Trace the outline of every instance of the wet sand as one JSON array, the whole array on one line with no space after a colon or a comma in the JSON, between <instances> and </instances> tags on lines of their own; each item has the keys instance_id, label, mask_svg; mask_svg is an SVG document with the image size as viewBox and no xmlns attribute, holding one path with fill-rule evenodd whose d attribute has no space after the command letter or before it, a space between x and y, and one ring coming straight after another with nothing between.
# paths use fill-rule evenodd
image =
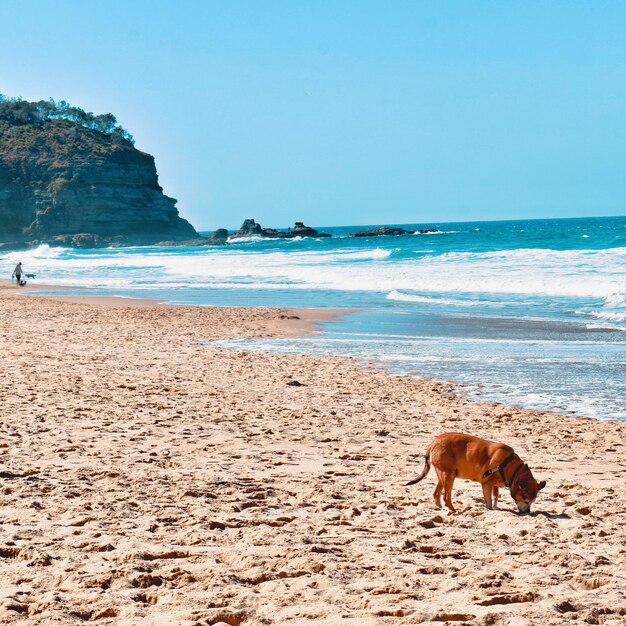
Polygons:
<instances>
[{"instance_id":1,"label":"wet sand","mask_svg":"<svg viewBox=\"0 0 626 626\"><path fill-rule=\"evenodd\" d=\"M350 359L236 352L197 343L205 339L310 333L319 313L257 308L169 307L146 301L16 297L17 289L0 285L2 424L0 435L0 623L165 625L362 624L454 624L527 626L541 624L626 624L625 424L470 402L454 394L447 384L387 375L379 366L362 367ZM485 511L479 484L457 481L453 496L457 514L434 508L434 474L412 487L403 486L422 467L422 453L433 436L453 429L509 443L547 485L533 507L534 516L517 516L512 498L503 491L499 511Z\"/></svg>"}]
</instances>

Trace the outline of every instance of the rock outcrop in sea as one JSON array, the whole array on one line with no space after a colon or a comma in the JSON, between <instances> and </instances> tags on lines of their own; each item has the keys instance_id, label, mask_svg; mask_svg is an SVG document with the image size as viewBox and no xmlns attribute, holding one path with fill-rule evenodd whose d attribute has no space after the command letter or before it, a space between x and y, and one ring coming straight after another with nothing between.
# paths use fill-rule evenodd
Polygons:
<instances>
[{"instance_id":1,"label":"rock outcrop in sea","mask_svg":"<svg viewBox=\"0 0 626 626\"><path fill-rule=\"evenodd\" d=\"M250 237L277 238L314 237L331 237L330 233L320 233L315 229L307 226L302 222L295 222L294 227L284 231L280 231L273 229L263 227L253 219L245 219L239 231L230 236L230 240L239 238Z\"/></svg>"},{"instance_id":2,"label":"rock outcrop in sea","mask_svg":"<svg viewBox=\"0 0 626 626\"><path fill-rule=\"evenodd\" d=\"M209 243L217 245L225 244L229 236L228 230L223 228L219 228L209 234L206 238Z\"/></svg>"},{"instance_id":3,"label":"rock outcrop in sea","mask_svg":"<svg viewBox=\"0 0 626 626\"><path fill-rule=\"evenodd\" d=\"M44 101L34 103L0 97L0 242L9 242L17 245L47 243L54 245L78 247L101 247L113 244L128 245L145 245L167 240L177 242L201 238L191 224L179 216L175 199L165 195L159 183L153 156L135 148L131 136L119 126L112 114L95 116L62 102Z\"/></svg>"},{"instance_id":4,"label":"rock outcrop in sea","mask_svg":"<svg viewBox=\"0 0 626 626\"><path fill-rule=\"evenodd\" d=\"M391 236L422 234L439 232L435 229L429 228L413 230L407 230L403 228L395 227L385 227L387 226L373 229L355 232L350 234L350 236L355 237Z\"/></svg>"}]
</instances>

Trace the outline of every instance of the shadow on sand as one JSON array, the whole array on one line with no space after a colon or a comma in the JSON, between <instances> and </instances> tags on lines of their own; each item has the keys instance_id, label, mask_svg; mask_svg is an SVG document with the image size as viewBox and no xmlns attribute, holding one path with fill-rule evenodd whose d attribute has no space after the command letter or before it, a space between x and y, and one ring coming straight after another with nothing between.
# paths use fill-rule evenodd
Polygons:
<instances>
[{"instance_id":1,"label":"shadow on sand","mask_svg":"<svg viewBox=\"0 0 626 626\"><path fill-rule=\"evenodd\" d=\"M528 515L535 517L541 515L549 519L570 519L569 515L565 513L558 514L541 511L536 512L532 512Z\"/></svg>"},{"instance_id":2,"label":"shadow on sand","mask_svg":"<svg viewBox=\"0 0 626 626\"><path fill-rule=\"evenodd\" d=\"M8 471L2 471L0 474L0 479L12 479L23 478L28 481L35 481L40 480L40 478L31 474L21 474Z\"/></svg>"}]
</instances>

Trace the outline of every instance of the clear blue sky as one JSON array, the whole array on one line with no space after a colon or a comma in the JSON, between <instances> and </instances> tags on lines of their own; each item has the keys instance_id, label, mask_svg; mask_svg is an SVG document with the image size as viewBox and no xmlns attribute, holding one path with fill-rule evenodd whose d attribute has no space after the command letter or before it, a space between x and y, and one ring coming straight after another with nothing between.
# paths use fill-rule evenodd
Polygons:
<instances>
[{"instance_id":1,"label":"clear blue sky","mask_svg":"<svg viewBox=\"0 0 626 626\"><path fill-rule=\"evenodd\" d=\"M112 112L135 137L137 147L154 154L164 191L178 199L180 212L199 228L235 227L248 216L270 226L286 226L298 218L314 225L363 224L626 214L626 2L546 2L306 1L0 0L0 92L30 100L55 97L97 113Z\"/></svg>"}]
</instances>

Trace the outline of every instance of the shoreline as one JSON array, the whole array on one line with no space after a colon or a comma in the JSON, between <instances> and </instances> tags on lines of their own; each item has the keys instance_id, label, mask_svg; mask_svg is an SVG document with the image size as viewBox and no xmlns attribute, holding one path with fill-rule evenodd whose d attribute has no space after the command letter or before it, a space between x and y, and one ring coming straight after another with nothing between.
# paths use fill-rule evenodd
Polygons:
<instances>
[{"instance_id":1,"label":"shoreline","mask_svg":"<svg viewBox=\"0 0 626 626\"><path fill-rule=\"evenodd\" d=\"M453 393L449 384L392 375L344 357L297 356L234 351L196 343L200 339L288 335L297 331L287 309L194 307L76 302L55 297L15 298L0 288L0 310L4 320L18 320L0 334L5 371L0 380L5 399L0 411L5 427L0 435L2 473L3 575L6 582L0 598L0 623L75 624L78 617L105 625L150 626L158 620L180 626L220 622L250 626L273 624L360 625L466 622L475 626L561 624L565 611L588 623L618 624L623 620L626 530L622 522L626 489L625 424L469 401ZM463 431L510 444L538 478L549 481L529 516L518 516L509 494L503 491L500 511L485 511L478 484L457 481L453 493L457 514L434 508L432 474L411 489L403 485L421 469L423 452L434 436L445 431Z\"/></svg>"},{"instance_id":2,"label":"shoreline","mask_svg":"<svg viewBox=\"0 0 626 626\"><path fill-rule=\"evenodd\" d=\"M182 309L209 308L239 309L244 307L239 307L212 305L183 305L173 304L159 300L134 296L100 296L87 294L83 295L46 294L32 293L42 290L62 290L67 288L51 285L26 286L18 288L5 279L0 279L0 294L9 289L13 289L16 296L26 292L31 298L43 298L78 304L83 304L117 308L148 309L156 307ZM279 312L289 329L287 335L300 336L312 334L321 322L329 320L359 312L359 309L337 309L278 307L273 309ZM270 309L270 307L249 307L263 310Z\"/></svg>"},{"instance_id":3,"label":"shoreline","mask_svg":"<svg viewBox=\"0 0 626 626\"><path fill-rule=\"evenodd\" d=\"M27 293L32 297L50 298L80 304L91 304L108 307L148 308L157 306L162 307L187 308L217 308L234 309L243 308L274 309L280 312L288 322L277 335L267 334L262 337L270 338L307 336L315 333L322 322L364 311L361 309L332 309L285 307L265 307L261 306L241 307L226 305L202 305L174 304L159 300L137 296L108 296L88 295L89 288L84 288L85 295L69 295L49 293L40 294L35 292L42 290L49 291L71 289L70 287L50 285L27 286L18 289L12 285L12 281L0 279L0 289L13 288L16 294ZM568 418L589 419L612 422L624 421L611 417L594 417L573 411L527 407L512 401L475 397L468 393L463 393L463 388L472 387L482 387L484 383L463 382L445 378L434 377L429 374L415 370L403 373L393 372L385 361L373 357L363 362L382 367L391 376L397 375L415 377L420 380L432 381L449 386L454 393L471 402L518 409L553 413ZM341 354L334 356L359 361L356 357ZM246 351L245 347L241 350Z\"/></svg>"}]
</instances>

